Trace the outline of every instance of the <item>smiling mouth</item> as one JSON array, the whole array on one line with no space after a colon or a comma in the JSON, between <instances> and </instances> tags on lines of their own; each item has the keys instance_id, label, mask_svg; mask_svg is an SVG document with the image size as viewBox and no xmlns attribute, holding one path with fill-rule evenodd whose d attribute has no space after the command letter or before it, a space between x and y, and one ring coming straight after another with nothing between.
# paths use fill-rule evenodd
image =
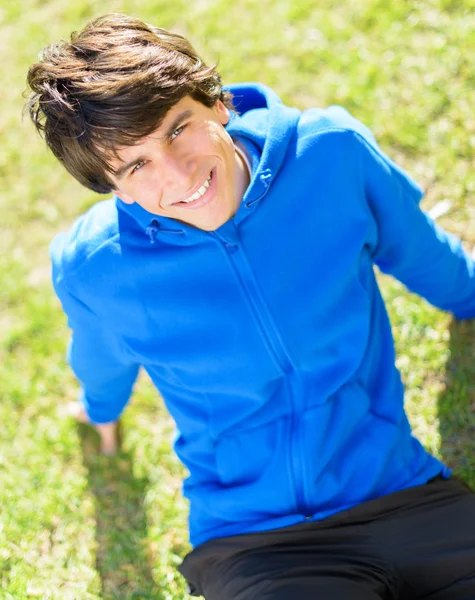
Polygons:
<instances>
[{"instance_id":1,"label":"smiling mouth","mask_svg":"<svg viewBox=\"0 0 475 600\"><path fill-rule=\"evenodd\" d=\"M213 171L211 171L208 177L196 192L195 192L190 196L184 200L173 203L174 206L181 205L188 205L201 199L205 195L209 188L211 184L213 177Z\"/></svg>"}]
</instances>

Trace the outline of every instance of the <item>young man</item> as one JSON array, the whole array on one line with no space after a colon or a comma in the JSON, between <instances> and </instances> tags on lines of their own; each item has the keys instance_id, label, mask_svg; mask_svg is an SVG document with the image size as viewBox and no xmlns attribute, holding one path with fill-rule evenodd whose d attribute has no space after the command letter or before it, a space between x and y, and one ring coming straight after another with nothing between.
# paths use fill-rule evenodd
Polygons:
<instances>
[{"instance_id":1,"label":"young man","mask_svg":"<svg viewBox=\"0 0 475 600\"><path fill-rule=\"evenodd\" d=\"M373 271L374 263L437 306L463 318L475 316L475 266L457 239L441 230L418 208L422 190L380 150L371 133L341 108L300 111L283 106L273 92L261 85L236 85L224 91L215 69L207 67L184 38L122 15L107 15L66 41L53 45L29 71L31 116L56 156L77 180L98 193L115 193L114 199L99 203L52 243L53 281L73 332L69 358L82 387L82 401L89 419L102 433L105 450L114 450L114 425L128 400L140 365L145 368L162 394L180 432L174 448L190 473L183 490L190 503L190 540L195 547L181 567L193 593L209 600L314 598L467 600L475 598L475 495L450 476L450 471L413 437L403 407L403 386L396 366L390 325Z\"/></svg>"}]
</instances>

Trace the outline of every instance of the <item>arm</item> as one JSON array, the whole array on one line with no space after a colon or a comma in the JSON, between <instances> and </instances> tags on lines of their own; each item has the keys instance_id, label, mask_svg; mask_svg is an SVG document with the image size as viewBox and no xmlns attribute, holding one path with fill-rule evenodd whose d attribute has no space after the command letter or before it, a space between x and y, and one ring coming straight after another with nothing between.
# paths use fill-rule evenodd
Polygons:
<instances>
[{"instance_id":1,"label":"arm","mask_svg":"<svg viewBox=\"0 0 475 600\"><path fill-rule=\"evenodd\" d=\"M55 243L53 242L51 253L53 261L53 281L55 289L68 319L68 325L73 330L68 349L68 360L81 386L80 398L81 407L72 407L73 416L83 422L89 422L94 425L100 434L102 451L109 454L115 451L117 432L116 423L130 396L138 372L139 366L128 353L126 348L119 337L107 328L97 315L68 289L60 262L55 253Z\"/></svg>"},{"instance_id":2,"label":"arm","mask_svg":"<svg viewBox=\"0 0 475 600\"><path fill-rule=\"evenodd\" d=\"M371 247L374 262L384 272L392 274L414 292L420 295L439 308L452 311L457 318L467 318L475 316L475 267L473 259L463 249L459 239L443 230L430 217L420 210L419 203L423 194L419 187L379 149L372 136L367 136L364 129L354 133L365 196L375 225L376 234Z\"/></svg>"}]
</instances>

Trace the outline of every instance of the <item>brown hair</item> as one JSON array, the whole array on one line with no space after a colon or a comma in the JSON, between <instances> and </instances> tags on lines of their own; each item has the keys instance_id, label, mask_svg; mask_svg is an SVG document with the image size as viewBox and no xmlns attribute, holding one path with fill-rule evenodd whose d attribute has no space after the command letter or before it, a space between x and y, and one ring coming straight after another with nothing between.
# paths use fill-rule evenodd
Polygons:
<instances>
[{"instance_id":1,"label":"brown hair","mask_svg":"<svg viewBox=\"0 0 475 600\"><path fill-rule=\"evenodd\" d=\"M48 146L69 172L83 185L99 193L109 193L114 188L108 176L112 171L109 162L120 147L132 145L151 133L159 126L169 109L187 95L211 108L219 98L229 109L233 109L231 93L223 91L220 77L215 68L206 66L186 39L180 35L152 26L125 15L112 13L96 19L79 32L72 32L70 43L62 40L44 49L39 62L31 66L28 72L28 83L32 91L27 102L26 107L38 131L43 134Z\"/></svg>"}]
</instances>

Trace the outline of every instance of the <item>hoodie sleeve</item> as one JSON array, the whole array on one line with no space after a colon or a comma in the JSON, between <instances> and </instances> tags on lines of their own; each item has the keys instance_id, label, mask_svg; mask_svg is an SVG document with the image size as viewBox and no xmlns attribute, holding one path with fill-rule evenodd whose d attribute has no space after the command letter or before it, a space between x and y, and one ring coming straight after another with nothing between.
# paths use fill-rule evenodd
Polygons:
<instances>
[{"instance_id":1,"label":"hoodie sleeve","mask_svg":"<svg viewBox=\"0 0 475 600\"><path fill-rule=\"evenodd\" d=\"M119 337L105 327L98 316L68 290L60 263L55 261L54 241L51 248L53 264L53 284L58 297L68 318L68 324L72 331L72 335L68 348L67 358L81 386L80 398L90 419L94 423L101 424L117 420L128 401L138 373L139 365L132 361Z\"/></svg>"},{"instance_id":2,"label":"hoodie sleeve","mask_svg":"<svg viewBox=\"0 0 475 600\"><path fill-rule=\"evenodd\" d=\"M382 152L371 135L365 135L365 127L353 133L356 142L365 199L368 204L375 226L376 235L371 248L374 263L384 272L393 275L412 291L425 298L435 306L452 312L458 318L475 317L475 271L473 259L464 251L460 240L437 225L419 206L423 193L410 177Z\"/></svg>"}]
</instances>

